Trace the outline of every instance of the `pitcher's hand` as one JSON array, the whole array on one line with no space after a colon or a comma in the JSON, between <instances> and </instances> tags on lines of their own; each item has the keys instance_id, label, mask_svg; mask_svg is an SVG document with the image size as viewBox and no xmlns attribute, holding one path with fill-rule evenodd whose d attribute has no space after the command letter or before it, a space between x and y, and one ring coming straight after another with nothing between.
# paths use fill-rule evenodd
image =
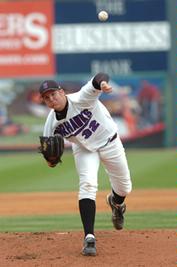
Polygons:
<instances>
[{"instance_id":1,"label":"pitcher's hand","mask_svg":"<svg viewBox=\"0 0 177 267\"><path fill-rule=\"evenodd\" d=\"M111 85L109 85L106 81L102 81L100 84L100 87L103 92L107 93L111 93L112 92L112 88Z\"/></svg>"}]
</instances>

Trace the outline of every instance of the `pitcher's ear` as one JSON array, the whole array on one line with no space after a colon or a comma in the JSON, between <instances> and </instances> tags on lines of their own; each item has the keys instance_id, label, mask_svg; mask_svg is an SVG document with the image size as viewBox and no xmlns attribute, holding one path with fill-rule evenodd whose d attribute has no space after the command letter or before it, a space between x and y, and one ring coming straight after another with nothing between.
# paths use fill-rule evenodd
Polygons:
<instances>
[{"instance_id":1,"label":"pitcher's ear","mask_svg":"<svg viewBox=\"0 0 177 267\"><path fill-rule=\"evenodd\" d=\"M39 99L41 104L44 103L44 100L42 96L40 95L39 94Z\"/></svg>"}]
</instances>

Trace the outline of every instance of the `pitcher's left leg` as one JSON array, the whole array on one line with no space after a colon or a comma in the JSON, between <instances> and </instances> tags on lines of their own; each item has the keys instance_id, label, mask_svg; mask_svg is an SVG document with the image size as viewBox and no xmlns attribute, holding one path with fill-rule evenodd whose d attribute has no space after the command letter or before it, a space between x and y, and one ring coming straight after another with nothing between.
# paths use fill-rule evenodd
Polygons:
<instances>
[{"instance_id":1,"label":"pitcher's left leg","mask_svg":"<svg viewBox=\"0 0 177 267\"><path fill-rule=\"evenodd\" d=\"M123 227L124 221L124 217L123 215L126 209L126 205L125 205L124 201L127 195L131 192L132 186L130 175L130 174L124 149L121 142L119 138L118 138L113 142L109 143L105 148L100 149L100 157L105 167L109 177L112 189L112 193L107 196L107 202L110 206L112 210L112 220L114 227L118 230L122 229Z\"/></svg>"},{"instance_id":2,"label":"pitcher's left leg","mask_svg":"<svg viewBox=\"0 0 177 267\"><path fill-rule=\"evenodd\" d=\"M112 188L116 194L120 195L120 196L124 197L130 193L132 188L131 178L130 177L130 173L125 153L125 151L119 137L112 142L107 144L107 146L99 150L100 156L100 158L105 167L106 171L108 174Z\"/></svg>"}]
</instances>

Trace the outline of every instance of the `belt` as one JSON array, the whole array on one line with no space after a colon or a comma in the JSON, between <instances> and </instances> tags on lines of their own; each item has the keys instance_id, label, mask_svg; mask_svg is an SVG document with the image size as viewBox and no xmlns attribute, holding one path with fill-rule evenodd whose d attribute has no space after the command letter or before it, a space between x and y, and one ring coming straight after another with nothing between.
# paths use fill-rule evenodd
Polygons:
<instances>
[{"instance_id":1,"label":"belt","mask_svg":"<svg viewBox=\"0 0 177 267\"><path fill-rule=\"evenodd\" d=\"M109 142L111 142L117 138L117 133L115 133L112 138L109 139Z\"/></svg>"}]
</instances>

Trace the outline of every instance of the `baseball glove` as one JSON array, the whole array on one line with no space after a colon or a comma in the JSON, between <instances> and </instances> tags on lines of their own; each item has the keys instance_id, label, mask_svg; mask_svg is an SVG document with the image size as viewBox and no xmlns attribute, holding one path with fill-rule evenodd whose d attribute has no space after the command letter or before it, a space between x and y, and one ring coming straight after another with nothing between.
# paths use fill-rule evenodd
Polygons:
<instances>
[{"instance_id":1,"label":"baseball glove","mask_svg":"<svg viewBox=\"0 0 177 267\"><path fill-rule=\"evenodd\" d=\"M58 134L56 135L47 137L45 136L39 136L41 146L39 148L39 152L43 154L44 157L49 164L49 166L53 167L60 162L62 162L61 159L62 156L64 151L64 140L62 136Z\"/></svg>"}]
</instances>

